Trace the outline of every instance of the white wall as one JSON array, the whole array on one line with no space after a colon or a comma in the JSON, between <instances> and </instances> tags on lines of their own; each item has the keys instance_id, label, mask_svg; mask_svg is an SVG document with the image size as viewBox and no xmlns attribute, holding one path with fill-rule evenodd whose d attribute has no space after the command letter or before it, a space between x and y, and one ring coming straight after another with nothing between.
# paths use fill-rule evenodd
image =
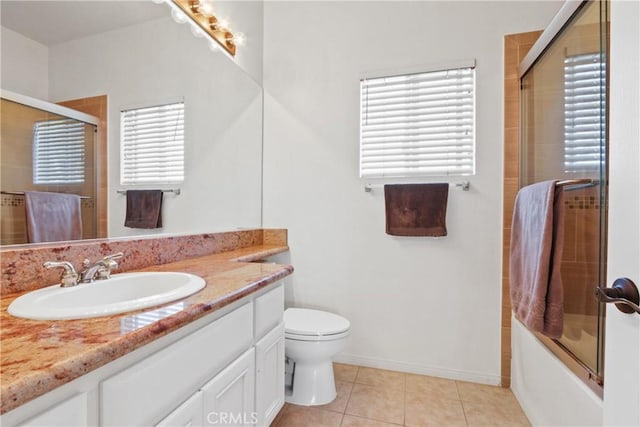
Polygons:
<instances>
[{"instance_id":1,"label":"white wall","mask_svg":"<svg viewBox=\"0 0 640 427\"><path fill-rule=\"evenodd\" d=\"M1 79L0 88L40 99L48 100L48 48L41 44L5 27L0 27L0 35L1 69L0 73Z\"/></svg>"},{"instance_id":2,"label":"white wall","mask_svg":"<svg viewBox=\"0 0 640 427\"><path fill-rule=\"evenodd\" d=\"M561 361L536 339L534 335L517 320L512 319L512 390L532 424L542 426L571 426L582 427L602 425L603 411L603 401L577 377Z\"/></svg>"},{"instance_id":3,"label":"white wall","mask_svg":"<svg viewBox=\"0 0 640 427\"><path fill-rule=\"evenodd\" d=\"M340 360L388 368L498 384L500 372L500 332L503 92L503 35L544 28L560 7L558 2L516 2L267 2L265 6L264 86L265 96L264 226L284 226L289 229L290 261L297 268L287 287L287 304L332 310L345 316L352 322L352 335ZM451 189L447 217L449 236L439 239L390 237L384 233L384 201L380 190L368 195L358 174L359 77L365 72L447 62L470 58L477 58L477 174L471 178L471 191Z\"/></svg>"},{"instance_id":4,"label":"white wall","mask_svg":"<svg viewBox=\"0 0 640 427\"><path fill-rule=\"evenodd\" d=\"M205 41L193 37L187 25L179 25L165 18L61 44L50 47L50 98L54 101L108 94L109 236L158 233L189 233L228 230L240 227L259 227L261 223L261 163L262 99L261 88L246 74L219 52L210 52ZM125 208L125 197L116 193L119 186L119 114L122 109L178 100L185 100L185 181L181 186L182 196L166 195L163 207L163 228L158 230L136 230L123 227Z\"/></svg>"}]
</instances>

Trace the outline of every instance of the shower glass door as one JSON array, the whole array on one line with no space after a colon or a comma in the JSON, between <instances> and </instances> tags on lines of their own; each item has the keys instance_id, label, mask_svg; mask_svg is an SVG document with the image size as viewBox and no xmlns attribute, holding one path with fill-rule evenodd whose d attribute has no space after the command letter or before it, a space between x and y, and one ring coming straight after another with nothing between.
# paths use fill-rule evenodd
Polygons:
<instances>
[{"instance_id":1,"label":"shower glass door","mask_svg":"<svg viewBox=\"0 0 640 427\"><path fill-rule=\"evenodd\" d=\"M604 309L594 296L595 286L605 286L606 266L607 170L607 62L608 32L607 2L591 1L583 5L521 79L521 186L547 180L591 180L585 184L564 186L565 205L564 210L565 229L563 258L561 268L564 291L564 325L563 336L555 342L591 372L597 382L602 383L604 327Z\"/></svg>"}]
</instances>

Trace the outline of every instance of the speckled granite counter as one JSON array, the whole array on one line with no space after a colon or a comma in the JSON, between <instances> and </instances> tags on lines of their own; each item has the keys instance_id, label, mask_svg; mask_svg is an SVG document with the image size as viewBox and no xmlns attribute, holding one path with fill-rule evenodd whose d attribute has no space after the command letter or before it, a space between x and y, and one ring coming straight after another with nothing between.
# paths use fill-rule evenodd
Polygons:
<instances>
[{"instance_id":1,"label":"speckled granite counter","mask_svg":"<svg viewBox=\"0 0 640 427\"><path fill-rule=\"evenodd\" d=\"M287 251L286 243L265 241L260 244L159 265L152 264L138 270L157 271L181 271L195 274L204 278L208 284L204 289L189 297L160 307L98 318L62 321L34 321L12 317L7 312L8 305L25 291L4 293L0 301L1 343L0 384L1 399L0 413L4 413L102 366L191 322L244 297L292 273L292 266L248 262Z\"/></svg>"}]
</instances>

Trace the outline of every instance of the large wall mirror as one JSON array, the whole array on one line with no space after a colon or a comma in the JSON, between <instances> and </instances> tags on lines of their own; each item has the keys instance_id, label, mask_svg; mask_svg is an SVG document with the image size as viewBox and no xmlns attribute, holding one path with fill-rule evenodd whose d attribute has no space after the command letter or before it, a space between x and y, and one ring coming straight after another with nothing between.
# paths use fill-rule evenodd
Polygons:
<instances>
[{"instance_id":1,"label":"large wall mirror","mask_svg":"<svg viewBox=\"0 0 640 427\"><path fill-rule=\"evenodd\" d=\"M23 195L13 194L32 190L70 192L83 195L82 210L88 212L97 200L102 186L108 208L103 215L99 211L83 238L118 237L138 235L202 233L261 227L262 147L262 89L260 83L261 66L262 6L260 2L223 2L230 17L247 36L248 47L232 60L219 51L212 51L206 40L194 36L188 25L180 25L173 20L168 6L150 1L4 1L0 2L2 31L1 41L2 89L52 103L81 108L82 100L105 101L104 154L99 150L99 137L91 138L85 156L95 159L96 166L86 167L87 179L96 188L95 193L75 187L33 185L34 128L58 116L36 111L24 112L21 105L2 105L2 218L2 244L22 244L19 235L24 207ZM126 186L121 183L121 113L129 109L184 102L184 181L169 185L155 184ZM144 229L124 227L126 198L121 191L132 188L159 189L179 189L181 194L163 193L162 228ZM99 164L105 164L104 183L100 183ZM16 146L22 154L10 154ZM90 136L90 127L83 132Z\"/></svg>"}]
</instances>

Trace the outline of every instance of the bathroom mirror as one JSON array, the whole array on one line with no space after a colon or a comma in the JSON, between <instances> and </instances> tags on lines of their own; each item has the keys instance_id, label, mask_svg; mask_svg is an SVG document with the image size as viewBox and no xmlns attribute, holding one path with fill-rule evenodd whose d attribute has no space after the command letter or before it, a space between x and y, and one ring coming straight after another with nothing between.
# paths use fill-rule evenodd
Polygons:
<instances>
[{"instance_id":1,"label":"bathroom mirror","mask_svg":"<svg viewBox=\"0 0 640 427\"><path fill-rule=\"evenodd\" d=\"M252 53L261 45L262 5L258 2L223 2L231 19L247 36L248 47L232 60L221 52L210 50L207 40L194 36L188 25L174 22L168 5L148 1L0 1L2 25L2 89L55 103L103 95L107 95L107 218L97 218L108 223L108 237L144 235L201 233L261 227L262 91L257 56ZM139 188L180 189L180 194L164 193L162 216L163 227L155 229L124 228L126 197L117 191L129 188L120 184L120 113L128 109L158 105L184 101L184 182L170 185L150 184ZM2 217L21 214L19 197L2 194ZM25 191L12 181L12 187L1 190L16 192Z\"/></svg>"}]
</instances>

